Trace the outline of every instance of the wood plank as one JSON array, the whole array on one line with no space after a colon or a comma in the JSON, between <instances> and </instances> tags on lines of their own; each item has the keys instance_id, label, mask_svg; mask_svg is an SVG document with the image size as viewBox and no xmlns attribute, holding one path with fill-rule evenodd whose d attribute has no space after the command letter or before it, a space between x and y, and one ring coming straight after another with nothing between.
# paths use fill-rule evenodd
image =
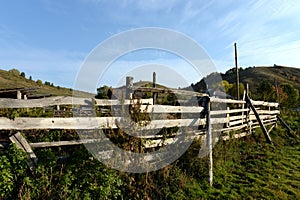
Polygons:
<instances>
[{"instance_id":1,"label":"wood plank","mask_svg":"<svg viewBox=\"0 0 300 200\"><path fill-rule=\"evenodd\" d=\"M131 88L135 91L140 92L148 92L165 93L170 93L182 95L194 96L205 97L203 96L208 96L207 94L195 92L196 91L182 90L170 88L156 88L142 87L138 87L134 86Z\"/></svg>"},{"instance_id":2,"label":"wood plank","mask_svg":"<svg viewBox=\"0 0 300 200\"><path fill-rule=\"evenodd\" d=\"M267 122L266 121L265 126L268 126L276 124L276 121L272 121L274 122ZM257 123L255 123L252 127L253 129L258 128L261 126Z\"/></svg>"},{"instance_id":3,"label":"wood plank","mask_svg":"<svg viewBox=\"0 0 300 200\"><path fill-rule=\"evenodd\" d=\"M158 139L148 140L144 141L143 146L146 148L150 148L161 147L161 146L173 144L178 141L178 138L169 138L165 139ZM193 140L197 138L202 138L202 137L198 135L193 135L195 136L188 136L187 135L186 140Z\"/></svg>"},{"instance_id":4,"label":"wood plank","mask_svg":"<svg viewBox=\"0 0 300 200\"><path fill-rule=\"evenodd\" d=\"M238 109L224 110L213 110L211 111L211 115L215 115L228 114L236 113L245 112L249 111L250 110L246 108L244 109Z\"/></svg>"},{"instance_id":5,"label":"wood plank","mask_svg":"<svg viewBox=\"0 0 300 200\"><path fill-rule=\"evenodd\" d=\"M276 115L260 115L260 119L262 120L271 119L276 119ZM250 119L251 121L255 121L258 119L254 116L256 115L250 115Z\"/></svg>"},{"instance_id":6,"label":"wood plank","mask_svg":"<svg viewBox=\"0 0 300 200\"><path fill-rule=\"evenodd\" d=\"M59 141L47 142L43 142L29 143L29 145L33 148L37 148L54 147L63 146L78 145L92 143L102 142L105 140L101 139L81 139L83 140L79 140L63 141Z\"/></svg>"},{"instance_id":7,"label":"wood plank","mask_svg":"<svg viewBox=\"0 0 300 200\"><path fill-rule=\"evenodd\" d=\"M95 104L99 106L101 106L122 105L122 102L119 100L100 99L86 98L81 98L65 96L59 96L55 97L50 97L39 99L26 99L28 100L20 99L14 99L0 98L0 108L34 108L43 107L65 105L86 105L86 106ZM142 99L140 100L124 100L123 104L128 105L134 103L140 102L143 104L148 104L152 105L153 103L153 99Z\"/></svg>"},{"instance_id":8,"label":"wood plank","mask_svg":"<svg viewBox=\"0 0 300 200\"><path fill-rule=\"evenodd\" d=\"M230 131L239 130L247 127L249 125L245 124L240 125L226 128L223 128L215 131L222 132L226 132Z\"/></svg>"},{"instance_id":9,"label":"wood plank","mask_svg":"<svg viewBox=\"0 0 300 200\"><path fill-rule=\"evenodd\" d=\"M90 117L85 117L63 118L36 118L24 117L20 117L13 120L6 118L0 118L0 126L2 130L18 130L41 129L87 129L110 128L117 128L116 121L120 120L120 117L96 117L98 118Z\"/></svg>"},{"instance_id":10,"label":"wood plank","mask_svg":"<svg viewBox=\"0 0 300 200\"><path fill-rule=\"evenodd\" d=\"M40 118L20 117L13 120L6 118L0 118L0 126L2 130L19 130L42 129L106 129L122 127L126 127L130 128L137 130L156 129L166 127L177 127L194 126L205 125L205 119L196 118L192 119L178 119L158 120L154 120L150 121L149 125L145 126L139 126L138 124L126 123L122 123L122 117L84 117L62 118ZM211 121L212 124L222 124L227 122L227 118L212 118Z\"/></svg>"},{"instance_id":11,"label":"wood plank","mask_svg":"<svg viewBox=\"0 0 300 200\"><path fill-rule=\"evenodd\" d=\"M242 116L244 115L240 115L238 116L231 116L229 117L229 121L243 120L246 121L244 120L248 117L246 115Z\"/></svg>"},{"instance_id":12,"label":"wood plank","mask_svg":"<svg viewBox=\"0 0 300 200\"><path fill-rule=\"evenodd\" d=\"M148 135L142 135L136 136L137 138L146 139L161 139L166 137L167 136L162 135L150 134ZM203 130L196 130L192 131L188 131L184 134L198 135L202 135L207 133L206 132L203 128ZM175 133L169 136L169 134L167 137L172 137L176 136L180 134L182 134L182 132L179 132Z\"/></svg>"},{"instance_id":13,"label":"wood plank","mask_svg":"<svg viewBox=\"0 0 300 200\"><path fill-rule=\"evenodd\" d=\"M123 105L127 105L140 103L141 104L146 104L153 105L153 100L152 98L150 99L140 99L128 100L128 99L121 101L123 100L113 99L94 99L96 105L99 106L106 106Z\"/></svg>"},{"instance_id":14,"label":"wood plank","mask_svg":"<svg viewBox=\"0 0 300 200\"><path fill-rule=\"evenodd\" d=\"M247 101L240 100L228 99L224 99L213 97L210 98L210 99L212 103L226 103L230 104L228 103L239 104L245 104L246 102Z\"/></svg>"},{"instance_id":15,"label":"wood plank","mask_svg":"<svg viewBox=\"0 0 300 200\"><path fill-rule=\"evenodd\" d=\"M243 124L244 120L242 119L239 120L231 121L229 123L230 128L232 126L233 126L241 124Z\"/></svg>"},{"instance_id":16,"label":"wood plank","mask_svg":"<svg viewBox=\"0 0 300 200\"><path fill-rule=\"evenodd\" d=\"M9 138L13 144L14 143L15 143L17 147L21 149L27 153L28 153L29 158L28 161L28 165L32 171L33 170L36 168L37 164L37 158L35 154L32 150L30 146L26 140L21 134L22 133L18 132L17 133L13 135Z\"/></svg>"},{"instance_id":17,"label":"wood plank","mask_svg":"<svg viewBox=\"0 0 300 200\"><path fill-rule=\"evenodd\" d=\"M251 100L252 104L255 106L265 106L276 107L277 108L279 104L275 102L271 102L257 101Z\"/></svg>"},{"instance_id":18,"label":"wood plank","mask_svg":"<svg viewBox=\"0 0 300 200\"><path fill-rule=\"evenodd\" d=\"M278 110L257 110L257 113L260 114L275 115L280 114L280 111Z\"/></svg>"},{"instance_id":19,"label":"wood plank","mask_svg":"<svg viewBox=\"0 0 300 200\"><path fill-rule=\"evenodd\" d=\"M69 97L59 96L57 97L51 97L39 99L26 99L28 100L20 99L21 100L15 99L11 99L1 98L0 101L0 107L3 108L32 108L52 106L61 105L89 105L93 102L91 98L75 98Z\"/></svg>"},{"instance_id":20,"label":"wood plank","mask_svg":"<svg viewBox=\"0 0 300 200\"><path fill-rule=\"evenodd\" d=\"M179 106L161 105L155 105L149 106L143 105L140 107L141 111L145 111L148 113L198 113L202 112L204 108L203 107L193 106Z\"/></svg>"}]
</instances>

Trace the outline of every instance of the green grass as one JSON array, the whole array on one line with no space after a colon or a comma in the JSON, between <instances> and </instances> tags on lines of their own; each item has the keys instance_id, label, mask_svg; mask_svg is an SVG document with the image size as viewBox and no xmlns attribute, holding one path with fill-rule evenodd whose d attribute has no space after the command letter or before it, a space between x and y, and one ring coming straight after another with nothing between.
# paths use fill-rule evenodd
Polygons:
<instances>
[{"instance_id":1,"label":"green grass","mask_svg":"<svg viewBox=\"0 0 300 200\"><path fill-rule=\"evenodd\" d=\"M271 135L276 146L273 146L263 143L258 144L248 139L247 142L239 144L244 146L244 149L236 148L239 155L233 153L234 156L225 161L222 159L224 155L215 158L215 179L213 191L214 189L217 195L224 195L228 197L232 196L235 198L243 198L251 197L255 199L260 198L275 199L273 198L288 199L300 199L300 154L299 141L298 143L291 141L290 143L283 145L280 144L282 139L279 135ZM284 130L278 129L275 131L285 135ZM230 144L223 144L227 146Z\"/></svg>"}]
</instances>

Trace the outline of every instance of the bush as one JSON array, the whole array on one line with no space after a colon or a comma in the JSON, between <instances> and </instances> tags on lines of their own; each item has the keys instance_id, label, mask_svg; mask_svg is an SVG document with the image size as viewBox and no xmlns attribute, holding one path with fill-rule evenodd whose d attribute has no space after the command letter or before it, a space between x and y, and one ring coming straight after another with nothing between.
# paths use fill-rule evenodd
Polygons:
<instances>
[{"instance_id":1,"label":"bush","mask_svg":"<svg viewBox=\"0 0 300 200\"><path fill-rule=\"evenodd\" d=\"M13 75L18 76L20 75L20 71L16 69L13 69L9 70L9 73Z\"/></svg>"},{"instance_id":2,"label":"bush","mask_svg":"<svg viewBox=\"0 0 300 200\"><path fill-rule=\"evenodd\" d=\"M43 84L41 80L37 80L36 83L39 85L37 86L42 86Z\"/></svg>"}]
</instances>

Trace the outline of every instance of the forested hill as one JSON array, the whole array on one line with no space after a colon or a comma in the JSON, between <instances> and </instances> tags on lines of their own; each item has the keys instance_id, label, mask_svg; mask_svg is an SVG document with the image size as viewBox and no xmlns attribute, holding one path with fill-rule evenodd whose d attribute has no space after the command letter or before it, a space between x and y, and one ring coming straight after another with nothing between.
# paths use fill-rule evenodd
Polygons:
<instances>
[{"instance_id":1,"label":"forested hill","mask_svg":"<svg viewBox=\"0 0 300 200\"><path fill-rule=\"evenodd\" d=\"M280 66L274 65L276 66L268 67L264 66L258 67L249 67L244 69L242 68L239 69L240 82L244 84L244 85L249 84L250 90L254 92L258 85L264 80L268 81L273 84L275 79L278 84L287 83L293 85L296 89L300 90L300 68L296 68ZM236 80L235 68L232 68L224 74L221 73L222 79L227 81L230 83L234 83ZM206 85L203 79L196 83L191 86L197 91L201 91L206 90ZM208 76L209 79L213 78L217 74L215 73Z\"/></svg>"}]
</instances>

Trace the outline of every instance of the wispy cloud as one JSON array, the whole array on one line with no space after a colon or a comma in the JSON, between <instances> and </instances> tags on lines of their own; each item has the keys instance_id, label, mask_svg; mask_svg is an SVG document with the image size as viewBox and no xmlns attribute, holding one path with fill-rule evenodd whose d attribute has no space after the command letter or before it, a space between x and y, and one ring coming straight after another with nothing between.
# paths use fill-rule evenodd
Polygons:
<instances>
[{"instance_id":1,"label":"wispy cloud","mask_svg":"<svg viewBox=\"0 0 300 200\"><path fill-rule=\"evenodd\" d=\"M223 18L218 20L218 26L222 29L222 34L225 40L227 39L228 43L224 50L228 51L223 56L223 63L231 63L227 61L233 60L233 43L237 41L239 52L239 64L244 66L263 65L271 65L274 63L286 63L285 65L299 66L299 61L296 55L300 53L299 44L299 22L299 17L297 17L299 10L299 3L295 1L286 2L281 0L269 2L263 1L251 1L246 4L231 9Z\"/></svg>"}]
</instances>

